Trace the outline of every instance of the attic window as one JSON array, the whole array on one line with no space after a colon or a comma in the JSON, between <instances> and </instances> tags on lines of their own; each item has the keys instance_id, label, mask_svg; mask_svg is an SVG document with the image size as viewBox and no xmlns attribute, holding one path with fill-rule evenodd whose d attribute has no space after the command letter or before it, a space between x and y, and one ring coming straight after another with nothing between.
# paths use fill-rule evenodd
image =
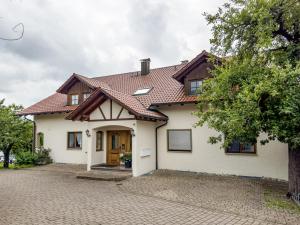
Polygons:
<instances>
[{"instance_id":1,"label":"attic window","mask_svg":"<svg viewBox=\"0 0 300 225\"><path fill-rule=\"evenodd\" d=\"M190 86L189 95L196 95L198 94L198 90L201 86L202 84L202 80L191 80L190 82Z\"/></svg>"},{"instance_id":2,"label":"attic window","mask_svg":"<svg viewBox=\"0 0 300 225\"><path fill-rule=\"evenodd\" d=\"M71 105L78 105L79 103L79 95L75 94L77 95L71 95Z\"/></svg>"},{"instance_id":3,"label":"attic window","mask_svg":"<svg viewBox=\"0 0 300 225\"><path fill-rule=\"evenodd\" d=\"M135 91L133 95L143 95L148 94L151 88L141 88L143 89L139 89Z\"/></svg>"}]
</instances>

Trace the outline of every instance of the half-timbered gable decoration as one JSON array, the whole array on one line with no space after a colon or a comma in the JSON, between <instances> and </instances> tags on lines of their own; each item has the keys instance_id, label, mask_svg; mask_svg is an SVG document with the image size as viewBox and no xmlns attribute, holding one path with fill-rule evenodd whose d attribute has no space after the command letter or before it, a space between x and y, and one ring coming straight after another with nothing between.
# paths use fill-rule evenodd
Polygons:
<instances>
[{"instance_id":1,"label":"half-timbered gable decoration","mask_svg":"<svg viewBox=\"0 0 300 225\"><path fill-rule=\"evenodd\" d=\"M96 108L90 115L90 121L112 120L118 120L135 119L135 116L122 106L121 106L110 99L107 99L107 100Z\"/></svg>"},{"instance_id":2,"label":"half-timbered gable decoration","mask_svg":"<svg viewBox=\"0 0 300 225\"><path fill-rule=\"evenodd\" d=\"M167 120L166 116L159 112L148 109L137 99L135 97L110 89L102 88L98 88L87 100L80 105L72 112L65 119L76 120L98 121L111 120L125 120L129 119L148 120L156 121L159 120Z\"/></svg>"}]
</instances>

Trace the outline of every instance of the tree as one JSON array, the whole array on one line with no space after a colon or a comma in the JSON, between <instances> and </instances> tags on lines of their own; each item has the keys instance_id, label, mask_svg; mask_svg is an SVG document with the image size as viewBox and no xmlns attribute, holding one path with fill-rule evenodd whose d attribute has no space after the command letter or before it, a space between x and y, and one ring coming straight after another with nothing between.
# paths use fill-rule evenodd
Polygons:
<instances>
[{"instance_id":1,"label":"tree","mask_svg":"<svg viewBox=\"0 0 300 225\"><path fill-rule=\"evenodd\" d=\"M222 142L224 147L228 147L236 138L242 143L256 143L258 135L263 132L267 134L267 138L261 141L263 145L276 139L289 145L290 158L289 183L289 191L293 193L300 193L300 162L292 164L296 159L300 160L300 23L300 0L232 0L219 9L216 14L205 14L207 21L212 27L213 36L210 41L212 45L212 52L222 57L222 65L217 65L212 72L214 79L207 80L200 91L198 107L199 125L206 124L220 132L220 136L210 137L210 143ZM299 186L295 185L295 179ZM295 173L295 168L299 171Z\"/></svg>"},{"instance_id":2,"label":"tree","mask_svg":"<svg viewBox=\"0 0 300 225\"><path fill-rule=\"evenodd\" d=\"M14 104L7 106L4 105L4 100L0 100L0 128L1 126L0 133L0 151L2 151L4 155L4 168L9 168L9 156L12 150L15 153L22 150L26 150L30 149L30 144L32 141L32 125L29 121L22 118L15 114L23 108Z\"/></svg>"}]
</instances>

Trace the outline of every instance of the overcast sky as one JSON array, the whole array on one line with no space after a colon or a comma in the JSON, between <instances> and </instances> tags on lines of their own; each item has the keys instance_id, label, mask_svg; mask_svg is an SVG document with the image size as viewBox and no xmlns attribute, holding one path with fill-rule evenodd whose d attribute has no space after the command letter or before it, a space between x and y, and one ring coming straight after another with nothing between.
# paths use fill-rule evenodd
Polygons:
<instances>
[{"instance_id":1,"label":"overcast sky","mask_svg":"<svg viewBox=\"0 0 300 225\"><path fill-rule=\"evenodd\" d=\"M24 38L18 41L0 41L0 99L5 98L7 104L13 102L27 107L36 102L54 93L59 86L74 72L91 77L123 72L127 72L139 69L139 59L151 57L151 68L175 64L185 59L191 59L203 50L210 50L209 40L211 33L202 12L216 12L218 6L223 4L225 0L113 0L51 0L1 0L0 7L0 37L14 37L11 27L21 22L25 25Z\"/></svg>"}]
</instances>

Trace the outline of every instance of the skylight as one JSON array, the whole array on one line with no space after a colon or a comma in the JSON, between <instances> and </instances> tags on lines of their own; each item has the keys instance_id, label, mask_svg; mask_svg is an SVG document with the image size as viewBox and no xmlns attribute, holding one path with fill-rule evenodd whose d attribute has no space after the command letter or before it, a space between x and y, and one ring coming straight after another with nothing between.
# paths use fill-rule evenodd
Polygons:
<instances>
[{"instance_id":1,"label":"skylight","mask_svg":"<svg viewBox=\"0 0 300 225\"><path fill-rule=\"evenodd\" d=\"M149 92L151 88L141 88L143 89L139 89L135 91L133 95L144 95L149 93L147 92Z\"/></svg>"}]
</instances>

